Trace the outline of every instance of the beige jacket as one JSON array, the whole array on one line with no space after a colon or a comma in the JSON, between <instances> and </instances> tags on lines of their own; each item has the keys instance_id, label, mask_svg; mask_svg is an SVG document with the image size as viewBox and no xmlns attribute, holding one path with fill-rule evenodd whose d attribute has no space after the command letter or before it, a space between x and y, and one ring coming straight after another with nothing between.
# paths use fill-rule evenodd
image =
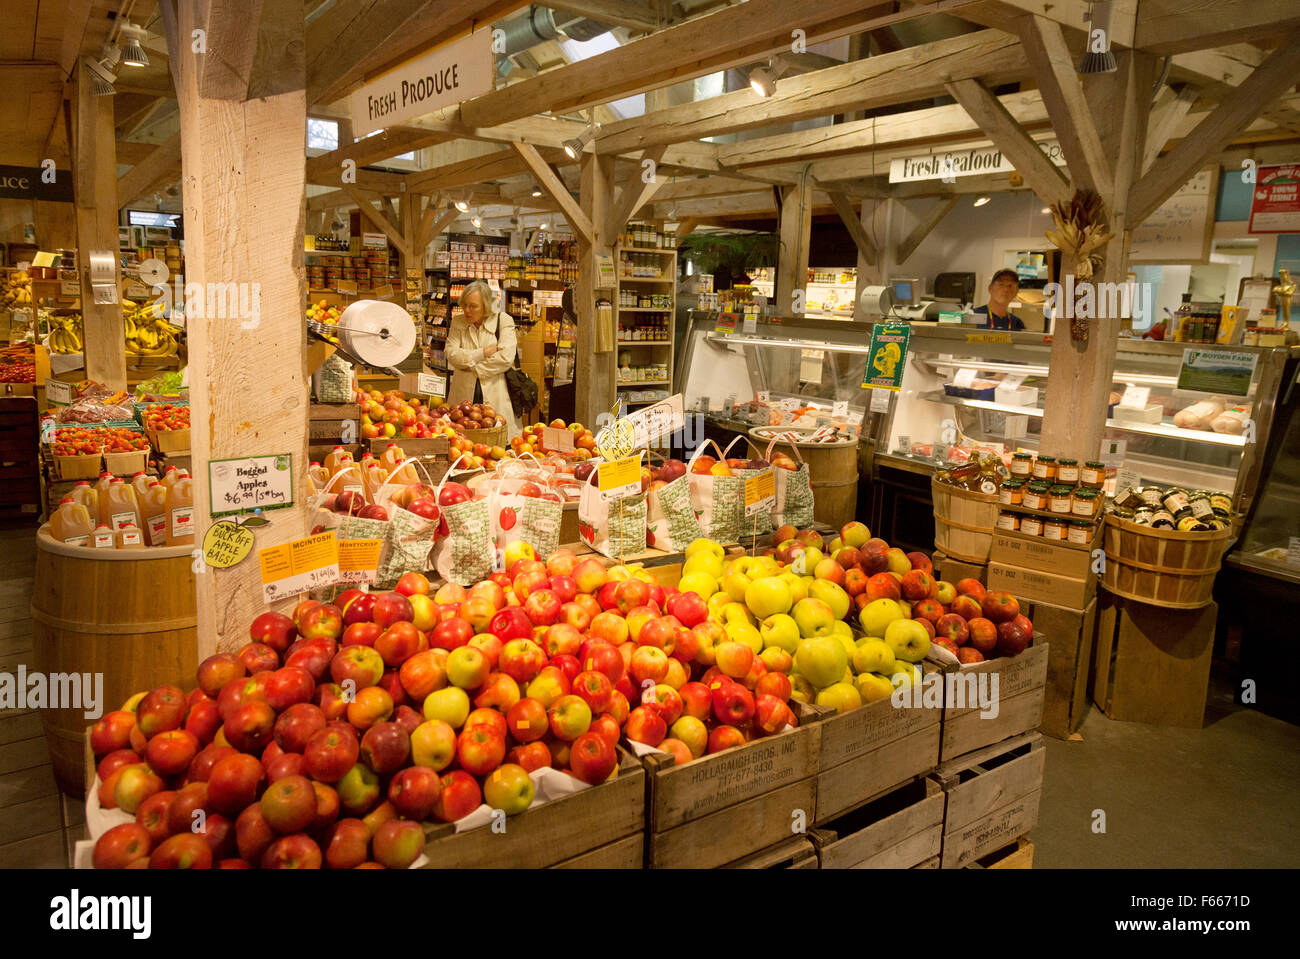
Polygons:
<instances>
[{"instance_id":1,"label":"beige jacket","mask_svg":"<svg viewBox=\"0 0 1300 959\"><path fill-rule=\"evenodd\" d=\"M515 419L506 384L505 373L513 366L517 348L515 327L512 318L502 311L486 317L480 326L472 326L461 317L456 318L449 329L445 352L452 371L448 404L473 401L475 380L482 384L483 400L505 418L508 438L518 435L520 428ZM500 346L498 352L486 359L483 354L484 347L493 344Z\"/></svg>"}]
</instances>

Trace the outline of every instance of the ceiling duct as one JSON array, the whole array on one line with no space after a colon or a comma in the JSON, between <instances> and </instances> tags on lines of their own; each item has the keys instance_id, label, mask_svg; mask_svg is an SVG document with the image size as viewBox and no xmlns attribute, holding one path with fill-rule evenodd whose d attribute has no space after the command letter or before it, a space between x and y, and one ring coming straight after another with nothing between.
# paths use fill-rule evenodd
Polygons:
<instances>
[{"instance_id":1,"label":"ceiling duct","mask_svg":"<svg viewBox=\"0 0 1300 959\"><path fill-rule=\"evenodd\" d=\"M508 74L513 67L512 58L546 41L554 41L566 38L578 41L588 41L613 29L613 27L600 21L564 12L558 12L544 6L532 5L526 14L497 24L495 29L500 29L504 35L504 49L501 53L498 69L502 76Z\"/></svg>"}]
</instances>

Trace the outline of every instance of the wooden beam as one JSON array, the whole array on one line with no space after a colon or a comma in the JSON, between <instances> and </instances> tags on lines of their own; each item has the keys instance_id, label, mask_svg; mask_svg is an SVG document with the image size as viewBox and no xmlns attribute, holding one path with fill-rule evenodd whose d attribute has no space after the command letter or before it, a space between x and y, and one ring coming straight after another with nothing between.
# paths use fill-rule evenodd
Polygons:
<instances>
[{"instance_id":1,"label":"wooden beam","mask_svg":"<svg viewBox=\"0 0 1300 959\"><path fill-rule=\"evenodd\" d=\"M579 204L572 196L565 185L533 145L522 143L514 143L513 147L537 179L539 183L560 205L569 223L582 240L588 244L595 244L595 230L592 223Z\"/></svg>"},{"instance_id":2,"label":"wooden beam","mask_svg":"<svg viewBox=\"0 0 1300 959\"><path fill-rule=\"evenodd\" d=\"M318 156L306 159L306 173L308 182L324 184L340 182L345 162L350 161L358 168L368 166L399 155L455 139L454 135L443 131L412 127L396 126Z\"/></svg>"},{"instance_id":3,"label":"wooden beam","mask_svg":"<svg viewBox=\"0 0 1300 959\"><path fill-rule=\"evenodd\" d=\"M117 180L117 209L130 205L142 195L152 191L160 180L181 177L181 140L179 131L169 139L152 150L149 156L137 163Z\"/></svg>"},{"instance_id":4,"label":"wooden beam","mask_svg":"<svg viewBox=\"0 0 1300 959\"><path fill-rule=\"evenodd\" d=\"M206 31L205 52L196 58L200 96L210 99L244 100L248 95L259 38L259 28L264 0L181 0L199 3L202 28Z\"/></svg>"},{"instance_id":5,"label":"wooden beam","mask_svg":"<svg viewBox=\"0 0 1300 959\"><path fill-rule=\"evenodd\" d=\"M1264 4L1256 0L1142 0L1138 13L1134 42L1138 48L1153 54L1164 55L1199 50L1241 42L1273 42L1300 27L1300 3L1295 0L1272 0Z\"/></svg>"},{"instance_id":6,"label":"wooden beam","mask_svg":"<svg viewBox=\"0 0 1300 959\"><path fill-rule=\"evenodd\" d=\"M308 103L312 105L339 100L370 79L432 49L489 24L527 4L525 0L337 0L336 9L329 10L307 30L307 48L310 61L308 76ZM331 56L342 62L330 64Z\"/></svg>"},{"instance_id":7,"label":"wooden beam","mask_svg":"<svg viewBox=\"0 0 1300 959\"><path fill-rule=\"evenodd\" d=\"M895 261L899 265L903 264L923 241L951 210L960 202L956 196L939 199L925 215L916 226L898 246Z\"/></svg>"},{"instance_id":8,"label":"wooden beam","mask_svg":"<svg viewBox=\"0 0 1300 959\"><path fill-rule=\"evenodd\" d=\"M1246 79L1263 61L1265 53L1255 46L1247 44L1237 44L1219 49L1180 54L1173 56L1169 77L1171 81L1181 81L1194 85L1200 92L1217 101ZM1281 129L1294 133L1300 133L1300 111L1279 102L1268 105L1261 114L1263 118L1271 121Z\"/></svg>"},{"instance_id":9,"label":"wooden beam","mask_svg":"<svg viewBox=\"0 0 1300 959\"><path fill-rule=\"evenodd\" d=\"M1285 37L1273 53L1205 118L1197 126L1193 132L1159 160L1134 184L1129 203L1130 224L1134 226L1142 222L1212 157L1216 155L1270 103L1294 85L1300 73L1300 31Z\"/></svg>"},{"instance_id":10,"label":"wooden beam","mask_svg":"<svg viewBox=\"0 0 1300 959\"><path fill-rule=\"evenodd\" d=\"M597 310L599 274L596 263L596 253L612 246L612 239L600 233L583 233L576 231L579 255L578 280L575 290L575 309L579 318L575 370L576 417L594 430L604 423L598 417L607 414L615 399L615 362L616 332L609 325L617 320L601 320ZM583 219L603 230L613 189L614 161L612 157L601 157L588 152L581 156L580 184L581 214Z\"/></svg>"},{"instance_id":11,"label":"wooden beam","mask_svg":"<svg viewBox=\"0 0 1300 959\"><path fill-rule=\"evenodd\" d=\"M423 250L431 241L432 236L431 229L441 206L441 195L430 197L421 215L415 230L415 241L419 249Z\"/></svg>"},{"instance_id":12,"label":"wooden beam","mask_svg":"<svg viewBox=\"0 0 1300 959\"><path fill-rule=\"evenodd\" d=\"M461 104L462 119L476 126L488 126L519 117L546 112L566 112L747 63L790 49L793 30L802 30L809 45L859 32L889 18L864 18L862 0L821 0L815 5L786 3L782 0L751 0L664 30L605 53L511 85ZM920 11L892 16L907 20L926 12Z\"/></svg>"},{"instance_id":13,"label":"wooden beam","mask_svg":"<svg viewBox=\"0 0 1300 959\"><path fill-rule=\"evenodd\" d=\"M831 190L828 194L842 223L848 231L856 246L862 259L868 264L874 266L878 258L878 252L874 242L864 228L859 211L855 210L849 198L842 192Z\"/></svg>"},{"instance_id":14,"label":"wooden beam","mask_svg":"<svg viewBox=\"0 0 1300 959\"><path fill-rule=\"evenodd\" d=\"M403 256L407 255L406 241L400 230L379 210L375 208L367 197L350 184L344 184L342 189L354 202L363 216L382 231Z\"/></svg>"},{"instance_id":15,"label":"wooden beam","mask_svg":"<svg viewBox=\"0 0 1300 959\"><path fill-rule=\"evenodd\" d=\"M1041 16L1032 16L1021 19L1021 38L1026 56L1033 71L1066 160L1071 179L1076 188L1090 189L1103 195L1110 194L1112 177L1111 164L1105 153L1061 26Z\"/></svg>"},{"instance_id":16,"label":"wooden beam","mask_svg":"<svg viewBox=\"0 0 1300 959\"><path fill-rule=\"evenodd\" d=\"M946 88L990 137L1040 198L1051 204L1067 199L1071 194L1070 186L1064 175L1055 167L1029 135L1013 119L1002 104L978 80L962 79L948 83Z\"/></svg>"},{"instance_id":17,"label":"wooden beam","mask_svg":"<svg viewBox=\"0 0 1300 959\"><path fill-rule=\"evenodd\" d=\"M605 230L605 236L616 237L641 207L651 199L665 185L666 180L658 174L658 165L662 158L667 146L661 146L648 151L645 157L653 163L649 170L652 174L649 180L645 180L642 171L646 167L638 166L620 190L617 200L611 203Z\"/></svg>"},{"instance_id":18,"label":"wooden beam","mask_svg":"<svg viewBox=\"0 0 1300 959\"><path fill-rule=\"evenodd\" d=\"M114 123L112 97L94 96L91 86L90 72L83 62L77 69L75 142L73 147L74 183L86 377L115 390L126 389L125 333L120 300L109 304L95 304L90 278L89 261L93 252L107 252L116 265L118 250L118 219L114 148Z\"/></svg>"},{"instance_id":19,"label":"wooden beam","mask_svg":"<svg viewBox=\"0 0 1300 959\"><path fill-rule=\"evenodd\" d=\"M193 526L198 544L211 524L209 462L253 455L289 455L293 474L293 505L268 514L271 523L256 532L257 548L272 547L305 536L310 528L305 474L308 440L304 253L303 164L285 161L301 154L307 131L302 58L303 0L275 0L262 27L278 37L295 24L300 36L268 54L282 67L259 58L254 71L267 67L283 82L297 81L297 91L243 101L201 97L193 58L174 57L180 87L186 235L186 279L210 290L209 284L257 284L257 316L188 316L188 334L194 492ZM194 576L197 599L198 661L217 651L236 650L247 641L247 622L267 608L255 559L227 569L204 566ZM177 33L186 49L194 26L194 3L182 0ZM292 608L298 596L271 605Z\"/></svg>"},{"instance_id":20,"label":"wooden beam","mask_svg":"<svg viewBox=\"0 0 1300 959\"><path fill-rule=\"evenodd\" d=\"M685 237L693 233L696 228L699 221L693 217L687 217L677 223L677 228L676 237L679 242Z\"/></svg>"},{"instance_id":21,"label":"wooden beam","mask_svg":"<svg viewBox=\"0 0 1300 959\"><path fill-rule=\"evenodd\" d=\"M453 205L434 221L429 231L429 240L426 242L430 242L438 236L448 227L464 214Z\"/></svg>"},{"instance_id":22,"label":"wooden beam","mask_svg":"<svg viewBox=\"0 0 1300 959\"><path fill-rule=\"evenodd\" d=\"M1019 41L998 31L981 31L847 64L779 80L773 97L763 98L748 89L674 107L641 117L603 126L594 143L599 153L625 153L663 143L676 143L760 127L841 113L856 109L872 109L945 94L943 75L953 79L981 77L996 84L1022 78L1028 70Z\"/></svg>"},{"instance_id":23,"label":"wooden beam","mask_svg":"<svg viewBox=\"0 0 1300 959\"><path fill-rule=\"evenodd\" d=\"M806 291L810 249L813 181L807 176L802 184L780 188L782 199L779 218L779 237L780 241L774 285L774 304L779 314L802 314L806 307Z\"/></svg>"},{"instance_id":24,"label":"wooden beam","mask_svg":"<svg viewBox=\"0 0 1300 959\"><path fill-rule=\"evenodd\" d=\"M1199 96L1196 86L1187 83L1177 93L1167 87L1162 90L1157 103L1153 105L1146 138L1143 158L1139 175L1149 170L1164 146L1172 136Z\"/></svg>"},{"instance_id":25,"label":"wooden beam","mask_svg":"<svg viewBox=\"0 0 1300 959\"><path fill-rule=\"evenodd\" d=\"M634 31L646 32L655 30L664 25L657 14L645 4L627 0L553 0L547 0L546 6L552 9L585 16L615 26L621 26Z\"/></svg>"}]
</instances>

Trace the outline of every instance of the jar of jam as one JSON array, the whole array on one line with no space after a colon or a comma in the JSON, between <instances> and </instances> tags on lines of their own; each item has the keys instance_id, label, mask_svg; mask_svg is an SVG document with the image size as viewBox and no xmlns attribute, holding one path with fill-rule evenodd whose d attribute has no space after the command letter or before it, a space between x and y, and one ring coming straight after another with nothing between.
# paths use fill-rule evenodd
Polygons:
<instances>
[{"instance_id":1,"label":"jar of jam","mask_svg":"<svg viewBox=\"0 0 1300 959\"><path fill-rule=\"evenodd\" d=\"M1023 486L1021 482L1013 480L1008 480L1002 484L999 490L999 502L1004 505L1021 505L1023 501Z\"/></svg>"},{"instance_id":2,"label":"jar of jam","mask_svg":"<svg viewBox=\"0 0 1300 959\"><path fill-rule=\"evenodd\" d=\"M1151 526L1154 519L1155 510L1149 506L1142 506L1137 508L1134 512L1133 522L1145 526Z\"/></svg>"},{"instance_id":3,"label":"jar of jam","mask_svg":"<svg viewBox=\"0 0 1300 959\"><path fill-rule=\"evenodd\" d=\"M1154 509L1163 507L1163 491L1158 487L1143 487L1138 490L1144 504Z\"/></svg>"},{"instance_id":4,"label":"jar of jam","mask_svg":"<svg viewBox=\"0 0 1300 959\"><path fill-rule=\"evenodd\" d=\"M1086 545L1091 542L1094 528L1093 524L1085 520L1070 520L1067 530L1067 540L1071 543Z\"/></svg>"},{"instance_id":5,"label":"jar of jam","mask_svg":"<svg viewBox=\"0 0 1300 959\"><path fill-rule=\"evenodd\" d=\"M1066 533L1066 520L1045 519L1042 524L1043 530L1042 534L1045 539L1060 541L1065 539Z\"/></svg>"},{"instance_id":6,"label":"jar of jam","mask_svg":"<svg viewBox=\"0 0 1300 959\"><path fill-rule=\"evenodd\" d=\"M1017 514L1008 512L1003 512L999 514L996 523L996 528L1009 531L1015 531L1019 529L1020 525L1020 518Z\"/></svg>"},{"instance_id":7,"label":"jar of jam","mask_svg":"<svg viewBox=\"0 0 1300 959\"><path fill-rule=\"evenodd\" d=\"M1024 453L1014 453L1012 459L1010 469L1011 475L1015 477L1027 478L1031 476L1033 471L1033 458L1032 454Z\"/></svg>"},{"instance_id":8,"label":"jar of jam","mask_svg":"<svg viewBox=\"0 0 1300 959\"><path fill-rule=\"evenodd\" d=\"M1211 531L1212 527L1189 513L1189 514L1177 520L1176 528L1180 531L1185 532L1206 532Z\"/></svg>"},{"instance_id":9,"label":"jar of jam","mask_svg":"<svg viewBox=\"0 0 1300 959\"><path fill-rule=\"evenodd\" d=\"M1115 503L1119 506L1132 510L1143 504L1143 501L1136 487L1127 487L1118 492L1115 498Z\"/></svg>"},{"instance_id":10,"label":"jar of jam","mask_svg":"<svg viewBox=\"0 0 1300 959\"><path fill-rule=\"evenodd\" d=\"M1119 518L1131 522L1135 522L1135 510L1120 506L1113 506L1109 511Z\"/></svg>"},{"instance_id":11,"label":"jar of jam","mask_svg":"<svg viewBox=\"0 0 1300 959\"><path fill-rule=\"evenodd\" d=\"M1040 518L1032 516L1023 516L1021 519L1019 532L1025 535L1034 536L1041 536L1043 524Z\"/></svg>"},{"instance_id":12,"label":"jar of jam","mask_svg":"<svg viewBox=\"0 0 1300 959\"><path fill-rule=\"evenodd\" d=\"M1213 518L1215 514L1210 499L1210 494L1205 491L1198 491L1189 495L1189 506L1194 516L1200 520L1207 521Z\"/></svg>"},{"instance_id":13,"label":"jar of jam","mask_svg":"<svg viewBox=\"0 0 1300 959\"><path fill-rule=\"evenodd\" d=\"M1188 492L1180 487L1175 487L1166 491L1162 497L1162 503L1167 510L1176 517L1182 510L1189 507L1189 499Z\"/></svg>"},{"instance_id":14,"label":"jar of jam","mask_svg":"<svg viewBox=\"0 0 1300 959\"><path fill-rule=\"evenodd\" d=\"M1106 469L1105 464L1099 461L1086 461L1080 472L1080 481L1082 485L1097 489L1101 489L1104 485L1106 477Z\"/></svg>"},{"instance_id":15,"label":"jar of jam","mask_svg":"<svg viewBox=\"0 0 1300 959\"><path fill-rule=\"evenodd\" d=\"M1210 493L1210 500L1211 506L1216 515L1225 519L1231 515L1232 503L1231 497L1226 494L1217 492Z\"/></svg>"},{"instance_id":16,"label":"jar of jam","mask_svg":"<svg viewBox=\"0 0 1300 959\"><path fill-rule=\"evenodd\" d=\"M1172 514L1167 510L1162 508L1154 511L1151 524L1152 528L1163 529L1172 529L1176 528L1176 523Z\"/></svg>"},{"instance_id":17,"label":"jar of jam","mask_svg":"<svg viewBox=\"0 0 1300 959\"><path fill-rule=\"evenodd\" d=\"M1080 478L1080 473L1078 461L1074 459L1061 458L1058 463L1057 478L1058 483L1072 485L1078 485Z\"/></svg>"},{"instance_id":18,"label":"jar of jam","mask_svg":"<svg viewBox=\"0 0 1300 959\"><path fill-rule=\"evenodd\" d=\"M1074 492L1072 511L1074 515L1091 518L1095 515L1099 501L1099 495L1097 491L1090 488L1082 488Z\"/></svg>"},{"instance_id":19,"label":"jar of jam","mask_svg":"<svg viewBox=\"0 0 1300 959\"><path fill-rule=\"evenodd\" d=\"M1039 455L1035 460L1033 466L1033 476L1037 479L1051 482L1056 480L1058 468L1055 457Z\"/></svg>"},{"instance_id":20,"label":"jar of jam","mask_svg":"<svg viewBox=\"0 0 1300 959\"><path fill-rule=\"evenodd\" d=\"M1073 488L1065 485L1056 485L1051 487L1049 491L1050 511L1056 513L1068 513L1072 512Z\"/></svg>"},{"instance_id":21,"label":"jar of jam","mask_svg":"<svg viewBox=\"0 0 1300 959\"><path fill-rule=\"evenodd\" d=\"M1024 489L1022 499L1022 506L1033 509L1044 510L1048 508L1048 492L1051 485L1044 481L1036 481L1028 484Z\"/></svg>"}]
</instances>

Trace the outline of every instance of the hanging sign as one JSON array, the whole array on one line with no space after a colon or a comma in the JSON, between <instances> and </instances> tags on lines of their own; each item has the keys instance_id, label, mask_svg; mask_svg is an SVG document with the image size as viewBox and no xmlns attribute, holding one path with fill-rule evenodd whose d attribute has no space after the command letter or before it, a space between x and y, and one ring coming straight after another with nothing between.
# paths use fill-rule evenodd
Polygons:
<instances>
[{"instance_id":1,"label":"hanging sign","mask_svg":"<svg viewBox=\"0 0 1300 959\"><path fill-rule=\"evenodd\" d=\"M461 39L436 49L397 67L355 91L350 98L354 137L363 137L373 132L492 91L495 71L491 29L481 29Z\"/></svg>"},{"instance_id":2,"label":"hanging sign","mask_svg":"<svg viewBox=\"0 0 1300 959\"><path fill-rule=\"evenodd\" d=\"M1249 227L1249 233L1300 233L1300 164L1257 168L1257 180L1253 188Z\"/></svg>"},{"instance_id":3,"label":"hanging sign","mask_svg":"<svg viewBox=\"0 0 1300 959\"><path fill-rule=\"evenodd\" d=\"M875 323L873 327L868 363L862 386L866 388L896 391L900 390L910 335L910 325L906 323Z\"/></svg>"},{"instance_id":4,"label":"hanging sign","mask_svg":"<svg viewBox=\"0 0 1300 959\"><path fill-rule=\"evenodd\" d=\"M250 553L255 541L253 531L230 521L220 521L211 525L206 532L203 541L203 555L206 565L218 568L231 568L246 559Z\"/></svg>"},{"instance_id":5,"label":"hanging sign","mask_svg":"<svg viewBox=\"0 0 1300 959\"><path fill-rule=\"evenodd\" d=\"M1008 172L1016 169L998 148L990 146L970 149L927 153L891 160L889 179L890 183L952 178L966 176ZM1065 159L1059 142L1053 138L1036 144L1054 165L1065 166Z\"/></svg>"},{"instance_id":6,"label":"hanging sign","mask_svg":"<svg viewBox=\"0 0 1300 959\"><path fill-rule=\"evenodd\" d=\"M602 499L606 501L637 493L641 488L641 452L635 455L601 464L597 467L599 491Z\"/></svg>"},{"instance_id":7,"label":"hanging sign","mask_svg":"<svg viewBox=\"0 0 1300 959\"><path fill-rule=\"evenodd\" d=\"M769 468L761 471L754 476L744 479L745 514L747 517L770 509L775 502L775 475L773 469Z\"/></svg>"},{"instance_id":8,"label":"hanging sign","mask_svg":"<svg viewBox=\"0 0 1300 959\"><path fill-rule=\"evenodd\" d=\"M333 584L339 580L339 544L334 531L330 531L259 550L259 561L264 600L267 604L320 587Z\"/></svg>"},{"instance_id":9,"label":"hanging sign","mask_svg":"<svg viewBox=\"0 0 1300 959\"><path fill-rule=\"evenodd\" d=\"M39 200L49 202L74 202L72 171L64 170L0 165L0 198Z\"/></svg>"},{"instance_id":10,"label":"hanging sign","mask_svg":"<svg viewBox=\"0 0 1300 959\"><path fill-rule=\"evenodd\" d=\"M213 518L251 511L256 508L266 510L287 507L293 505L293 478L290 453L257 457L210 461L209 467L210 512Z\"/></svg>"},{"instance_id":11,"label":"hanging sign","mask_svg":"<svg viewBox=\"0 0 1300 959\"><path fill-rule=\"evenodd\" d=\"M661 437L684 428L684 406L682 394L678 393L671 396L667 399L633 412L627 418L634 432L634 446L640 448L649 446Z\"/></svg>"},{"instance_id":12,"label":"hanging sign","mask_svg":"<svg viewBox=\"0 0 1300 959\"><path fill-rule=\"evenodd\" d=\"M1244 351L1189 348L1184 350L1177 389L1243 396L1247 396L1257 361L1258 353Z\"/></svg>"}]
</instances>

